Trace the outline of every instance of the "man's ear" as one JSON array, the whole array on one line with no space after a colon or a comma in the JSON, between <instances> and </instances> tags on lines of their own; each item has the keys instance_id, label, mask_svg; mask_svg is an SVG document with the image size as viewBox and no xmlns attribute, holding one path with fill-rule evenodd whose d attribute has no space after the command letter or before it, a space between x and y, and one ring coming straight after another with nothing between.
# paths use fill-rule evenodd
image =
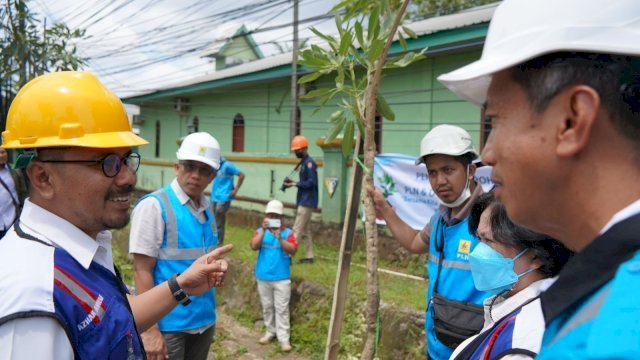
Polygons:
<instances>
[{"instance_id":1,"label":"man's ear","mask_svg":"<svg viewBox=\"0 0 640 360\"><path fill-rule=\"evenodd\" d=\"M599 94L591 87L584 85L577 85L569 88L562 92L555 101L561 101L560 110L564 112L564 121L558 124L556 151L558 155L567 157L574 156L579 153L587 146L592 131L600 110L601 100Z\"/></svg>"},{"instance_id":2,"label":"man's ear","mask_svg":"<svg viewBox=\"0 0 640 360\"><path fill-rule=\"evenodd\" d=\"M476 169L477 171L477 167L474 163L470 163L469 166L469 179L473 179L475 175Z\"/></svg>"},{"instance_id":3,"label":"man's ear","mask_svg":"<svg viewBox=\"0 0 640 360\"><path fill-rule=\"evenodd\" d=\"M52 199L55 195L54 183L55 182L51 167L43 163L34 159L25 171L28 177L31 187L30 196L39 197L48 200Z\"/></svg>"}]
</instances>

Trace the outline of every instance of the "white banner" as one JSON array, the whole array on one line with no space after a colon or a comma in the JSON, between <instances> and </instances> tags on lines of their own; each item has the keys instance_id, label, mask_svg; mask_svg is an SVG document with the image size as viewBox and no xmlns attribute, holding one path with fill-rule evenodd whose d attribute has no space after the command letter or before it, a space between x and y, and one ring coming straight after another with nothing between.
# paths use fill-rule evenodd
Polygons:
<instances>
[{"instance_id":1,"label":"white banner","mask_svg":"<svg viewBox=\"0 0 640 360\"><path fill-rule=\"evenodd\" d=\"M438 208L439 202L437 197L431 188L425 165L415 165L416 157L399 154L380 154L375 157L374 166L374 185L381 190L399 217L414 229L419 230L423 228ZM493 185L490 179L491 173L491 167L485 166L477 169L476 179L483 187L485 191L490 190ZM386 224L378 215L377 224Z\"/></svg>"}]
</instances>

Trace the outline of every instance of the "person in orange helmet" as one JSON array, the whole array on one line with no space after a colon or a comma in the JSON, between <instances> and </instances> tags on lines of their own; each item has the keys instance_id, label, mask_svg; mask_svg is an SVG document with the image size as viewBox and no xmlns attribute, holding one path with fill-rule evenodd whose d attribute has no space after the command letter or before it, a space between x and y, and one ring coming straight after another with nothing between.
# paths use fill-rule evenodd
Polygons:
<instances>
[{"instance_id":1,"label":"person in orange helmet","mask_svg":"<svg viewBox=\"0 0 640 360\"><path fill-rule=\"evenodd\" d=\"M300 164L296 167L299 172L299 181L295 182L290 180L284 182L283 186L287 188L295 186L298 188L296 202L297 208L296 217L293 229L296 239L304 239L304 258L299 261L299 263L313 263L314 259L313 254L313 250L312 237L310 229L310 220L312 212L318 205L318 186L317 165L313 158L308 155L308 141L304 136L298 135L293 138L291 145L291 150L294 151L297 158L301 159Z\"/></svg>"}]
</instances>

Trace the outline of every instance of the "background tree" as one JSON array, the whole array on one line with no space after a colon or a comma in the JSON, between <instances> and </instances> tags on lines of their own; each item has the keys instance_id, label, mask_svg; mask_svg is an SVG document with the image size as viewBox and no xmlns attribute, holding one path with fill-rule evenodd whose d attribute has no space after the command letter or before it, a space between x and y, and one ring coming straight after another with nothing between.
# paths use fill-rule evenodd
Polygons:
<instances>
[{"instance_id":1,"label":"background tree","mask_svg":"<svg viewBox=\"0 0 640 360\"><path fill-rule=\"evenodd\" d=\"M320 106L314 110L314 114L331 100L335 98L340 109L332 114L329 121L334 125L326 139L327 143L334 140L339 134L343 134L342 151L345 157L352 151L356 131L364 140L364 174L361 187L373 186L372 173L376 146L374 138L374 124L376 112L389 121L395 121L395 115L384 97L377 92L383 69L404 67L415 61L422 59L425 55L408 52L387 60L388 50L396 34L403 49L407 49L406 37L416 37L411 29L401 25L409 0L344 0L331 10L335 15L338 37L330 36L312 28L313 32L328 44L326 48L315 45L301 52L299 63L313 71L299 79L299 83L311 82L325 75L335 75L334 82L336 87L320 88L312 91L301 98L320 98ZM376 329L378 316L379 298L377 269L378 265L378 238L374 203L366 193L364 198L365 214L365 227L367 242L367 294L366 337L361 359L372 359L375 354Z\"/></svg>"},{"instance_id":2,"label":"background tree","mask_svg":"<svg viewBox=\"0 0 640 360\"><path fill-rule=\"evenodd\" d=\"M499 0L414 0L407 11L407 15L410 19L415 20L424 19L429 17L440 16L450 14L469 8L492 3L499 2Z\"/></svg>"},{"instance_id":3,"label":"background tree","mask_svg":"<svg viewBox=\"0 0 640 360\"><path fill-rule=\"evenodd\" d=\"M1 114L0 129L5 130L6 118L9 107L17 91L31 79L50 71L76 70L85 64L86 59L77 55L74 42L84 37L85 31L78 29L71 30L64 23L57 23L48 28L45 22L41 23L29 9L27 0L6 0L0 7L0 110Z\"/></svg>"}]
</instances>

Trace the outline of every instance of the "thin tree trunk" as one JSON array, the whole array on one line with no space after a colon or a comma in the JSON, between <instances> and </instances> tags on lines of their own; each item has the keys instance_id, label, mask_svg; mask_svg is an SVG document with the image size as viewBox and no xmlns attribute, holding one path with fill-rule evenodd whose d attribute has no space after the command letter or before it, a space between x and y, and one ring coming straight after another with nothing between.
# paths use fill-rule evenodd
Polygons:
<instances>
[{"instance_id":1,"label":"thin tree trunk","mask_svg":"<svg viewBox=\"0 0 640 360\"><path fill-rule=\"evenodd\" d=\"M365 191L364 197L365 219L365 228L367 243L367 294L366 317L366 339L361 358L363 360L370 360L374 358L376 350L376 332L379 306L378 265L378 237L374 203L370 195ZM374 71L368 73L368 83L365 103L366 109L364 148L364 163L367 169L373 169L376 146L374 138L376 106L378 89L383 66L386 60L387 54L401 20L410 0L404 0L401 7L396 16L393 26L382 53L376 63ZM373 186L373 180L370 174L365 172L362 186L363 190Z\"/></svg>"}]
</instances>

